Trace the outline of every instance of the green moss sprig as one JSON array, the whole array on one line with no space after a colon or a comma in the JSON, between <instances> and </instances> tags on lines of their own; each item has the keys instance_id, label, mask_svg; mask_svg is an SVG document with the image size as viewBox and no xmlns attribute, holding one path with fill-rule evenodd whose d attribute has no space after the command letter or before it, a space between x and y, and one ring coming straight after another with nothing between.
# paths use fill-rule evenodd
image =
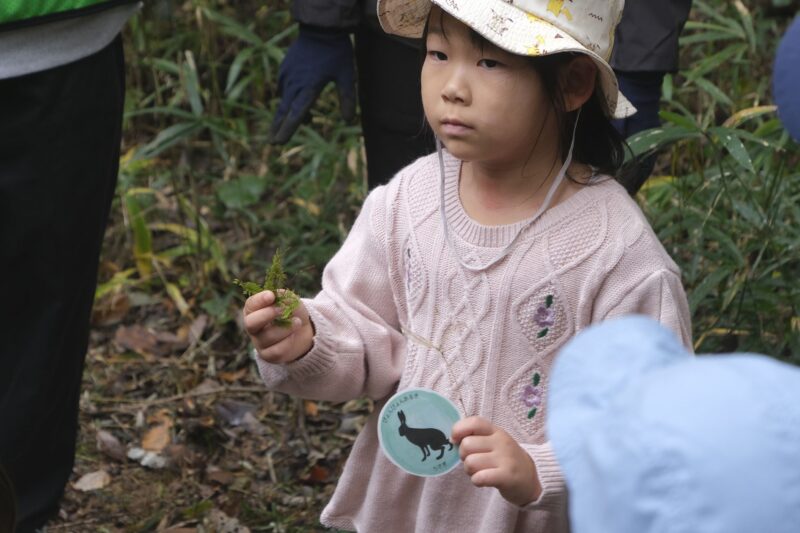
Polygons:
<instances>
[{"instance_id":1,"label":"green moss sprig","mask_svg":"<svg viewBox=\"0 0 800 533\"><path fill-rule=\"evenodd\" d=\"M271 266L266 270L265 279L263 285L250 281L244 281L234 278L233 283L241 288L245 296L249 297L260 292L267 290L272 291L275 295L275 305L281 309L281 315L273 320L273 324L282 327L290 327L293 314L299 305L299 298L292 290L285 288L286 280L286 276L282 264L282 253L279 248L273 256Z\"/></svg>"}]
</instances>

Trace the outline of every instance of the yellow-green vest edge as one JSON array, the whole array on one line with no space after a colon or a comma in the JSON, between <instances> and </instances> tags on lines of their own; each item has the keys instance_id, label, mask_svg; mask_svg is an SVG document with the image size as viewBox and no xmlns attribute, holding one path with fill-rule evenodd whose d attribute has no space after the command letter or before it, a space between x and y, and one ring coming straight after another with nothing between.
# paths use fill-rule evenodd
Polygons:
<instances>
[{"instance_id":1,"label":"yellow-green vest edge","mask_svg":"<svg viewBox=\"0 0 800 533\"><path fill-rule=\"evenodd\" d=\"M6 31L95 13L121 5L136 2L141 0L1 0L0 5L0 31Z\"/></svg>"}]
</instances>

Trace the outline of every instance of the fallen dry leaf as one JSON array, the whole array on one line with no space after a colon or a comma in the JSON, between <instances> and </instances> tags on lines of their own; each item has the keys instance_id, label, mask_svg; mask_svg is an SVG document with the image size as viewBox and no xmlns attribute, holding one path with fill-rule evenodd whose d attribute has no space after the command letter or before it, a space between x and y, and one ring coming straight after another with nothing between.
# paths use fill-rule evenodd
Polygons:
<instances>
[{"instance_id":1,"label":"fallen dry leaf","mask_svg":"<svg viewBox=\"0 0 800 533\"><path fill-rule=\"evenodd\" d=\"M170 444L163 452L164 455L170 463L180 466L191 466L197 462L201 461L202 457L192 451L191 449L184 445L180 444Z\"/></svg>"},{"instance_id":2,"label":"fallen dry leaf","mask_svg":"<svg viewBox=\"0 0 800 533\"><path fill-rule=\"evenodd\" d=\"M262 435L266 434L267 430L266 426L259 421L252 412L249 412L244 415L242 422L242 426L250 433L258 435Z\"/></svg>"},{"instance_id":3,"label":"fallen dry leaf","mask_svg":"<svg viewBox=\"0 0 800 533\"><path fill-rule=\"evenodd\" d=\"M223 512L217 509L212 509L209 513L206 519L206 523L217 533L250 533L250 529L242 524L235 518L230 517Z\"/></svg>"},{"instance_id":4,"label":"fallen dry leaf","mask_svg":"<svg viewBox=\"0 0 800 533\"><path fill-rule=\"evenodd\" d=\"M149 451L160 452L169 445L171 441L170 434L170 427L166 425L159 425L148 430L145 434L142 440L142 448Z\"/></svg>"},{"instance_id":5,"label":"fallen dry leaf","mask_svg":"<svg viewBox=\"0 0 800 533\"><path fill-rule=\"evenodd\" d=\"M166 331L156 332L155 335L157 340L160 344L159 349L160 352L175 352L184 350L189 346L188 331L179 329L177 333L165 332Z\"/></svg>"},{"instance_id":6,"label":"fallen dry leaf","mask_svg":"<svg viewBox=\"0 0 800 533\"><path fill-rule=\"evenodd\" d=\"M233 474L220 468L213 465L209 465L206 469L206 477L208 481L214 482L226 486L231 484L234 482L235 478Z\"/></svg>"},{"instance_id":7,"label":"fallen dry leaf","mask_svg":"<svg viewBox=\"0 0 800 533\"><path fill-rule=\"evenodd\" d=\"M307 476L307 480L312 482L319 483L324 483L329 479L330 475L330 470L320 465L315 465L310 468Z\"/></svg>"},{"instance_id":8,"label":"fallen dry leaf","mask_svg":"<svg viewBox=\"0 0 800 533\"><path fill-rule=\"evenodd\" d=\"M206 378L197 386L190 391L191 394L196 394L200 395L216 390L220 388L220 384L212 379Z\"/></svg>"},{"instance_id":9,"label":"fallen dry leaf","mask_svg":"<svg viewBox=\"0 0 800 533\"><path fill-rule=\"evenodd\" d=\"M130 300L127 294L123 292L115 292L105 296L96 302L93 307L91 321L92 325L100 327L113 325L118 323L126 316L130 309Z\"/></svg>"},{"instance_id":10,"label":"fallen dry leaf","mask_svg":"<svg viewBox=\"0 0 800 533\"><path fill-rule=\"evenodd\" d=\"M161 409L147 417L147 421L152 424L166 425L173 426L174 424L170 411L166 409Z\"/></svg>"},{"instance_id":11,"label":"fallen dry leaf","mask_svg":"<svg viewBox=\"0 0 800 533\"><path fill-rule=\"evenodd\" d=\"M96 436L97 449L109 457L118 461L123 462L127 459L127 453L125 448L115 436L104 430L98 430Z\"/></svg>"},{"instance_id":12,"label":"fallen dry leaf","mask_svg":"<svg viewBox=\"0 0 800 533\"><path fill-rule=\"evenodd\" d=\"M142 438L142 448L149 451L160 452L171 443L171 429L174 424L171 418L162 410L151 418L159 422L159 424L149 429Z\"/></svg>"},{"instance_id":13,"label":"fallen dry leaf","mask_svg":"<svg viewBox=\"0 0 800 533\"><path fill-rule=\"evenodd\" d=\"M319 410L317 403L309 400L306 400L304 403L305 414L309 416L314 417L318 416Z\"/></svg>"},{"instance_id":14,"label":"fallen dry leaf","mask_svg":"<svg viewBox=\"0 0 800 533\"><path fill-rule=\"evenodd\" d=\"M246 376L248 372L248 368L243 368L239 370L234 372L226 372L228 371L219 372L218 375L223 381L230 383L234 383L240 380Z\"/></svg>"},{"instance_id":15,"label":"fallen dry leaf","mask_svg":"<svg viewBox=\"0 0 800 533\"><path fill-rule=\"evenodd\" d=\"M164 356L185 350L190 344L189 338L190 334L189 330L178 330L178 334L166 331L154 331L141 325L136 324L129 326L121 326L115 331L114 342L120 349L133 351L140 354L148 359L154 356Z\"/></svg>"},{"instance_id":16,"label":"fallen dry leaf","mask_svg":"<svg viewBox=\"0 0 800 533\"><path fill-rule=\"evenodd\" d=\"M201 339L204 332L207 326L208 322L208 315L202 314L197 317L192 323L189 330L188 337L191 344L194 345Z\"/></svg>"},{"instance_id":17,"label":"fallen dry leaf","mask_svg":"<svg viewBox=\"0 0 800 533\"><path fill-rule=\"evenodd\" d=\"M130 326L121 326L115 331L114 341L121 349L134 351L145 357L151 357L156 352L156 348L158 341L155 335L149 329L137 324Z\"/></svg>"},{"instance_id":18,"label":"fallen dry leaf","mask_svg":"<svg viewBox=\"0 0 800 533\"><path fill-rule=\"evenodd\" d=\"M111 478L109 474L103 470L92 472L84 475L76 482L72 485L75 489L83 492L87 492L101 489L109 485L111 481Z\"/></svg>"},{"instance_id":19,"label":"fallen dry leaf","mask_svg":"<svg viewBox=\"0 0 800 533\"><path fill-rule=\"evenodd\" d=\"M253 404L231 400L223 400L216 403L215 408L218 415L228 424L232 426L237 426L241 425L246 414L255 411L257 406Z\"/></svg>"}]
</instances>

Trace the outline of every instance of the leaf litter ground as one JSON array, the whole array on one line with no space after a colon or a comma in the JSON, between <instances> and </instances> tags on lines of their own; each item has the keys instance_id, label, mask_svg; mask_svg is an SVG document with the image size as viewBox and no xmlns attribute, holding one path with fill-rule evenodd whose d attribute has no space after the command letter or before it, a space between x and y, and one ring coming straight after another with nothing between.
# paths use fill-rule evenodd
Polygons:
<instances>
[{"instance_id":1,"label":"leaf litter ground","mask_svg":"<svg viewBox=\"0 0 800 533\"><path fill-rule=\"evenodd\" d=\"M305 401L266 391L248 354L249 346L235 324L213 335L204 314L190 321L171 311L168 299L135 308L126 314L124 322L94 326L85 371L75 467L57 518L50 523L48 531L171 532L322 531L317 518L331 494L349 449L372 406L366 399L338 405Z\"/></svg>"}]
</instances>

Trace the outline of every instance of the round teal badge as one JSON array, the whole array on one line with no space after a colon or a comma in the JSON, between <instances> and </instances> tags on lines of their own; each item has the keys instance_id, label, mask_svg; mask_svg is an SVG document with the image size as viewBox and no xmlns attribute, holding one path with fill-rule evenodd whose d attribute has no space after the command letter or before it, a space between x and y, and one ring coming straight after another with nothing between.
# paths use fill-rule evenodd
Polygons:
<instances>
[{"instance_id":1,"label":"round teal badge","mask_svg":"<svg viewBox=\"0 0 800 533\"><path fill-rule=\"evenodd\" d=\"M448 399L430 389L415 388L401 391L390 398L381 410L378 422L378 434L382 450L393 463L410 474L429 477L445 474L457 466L460 461L458 447L450 442L451 428L461 417L455 405Z\"/></svg>"}]
</instances>

